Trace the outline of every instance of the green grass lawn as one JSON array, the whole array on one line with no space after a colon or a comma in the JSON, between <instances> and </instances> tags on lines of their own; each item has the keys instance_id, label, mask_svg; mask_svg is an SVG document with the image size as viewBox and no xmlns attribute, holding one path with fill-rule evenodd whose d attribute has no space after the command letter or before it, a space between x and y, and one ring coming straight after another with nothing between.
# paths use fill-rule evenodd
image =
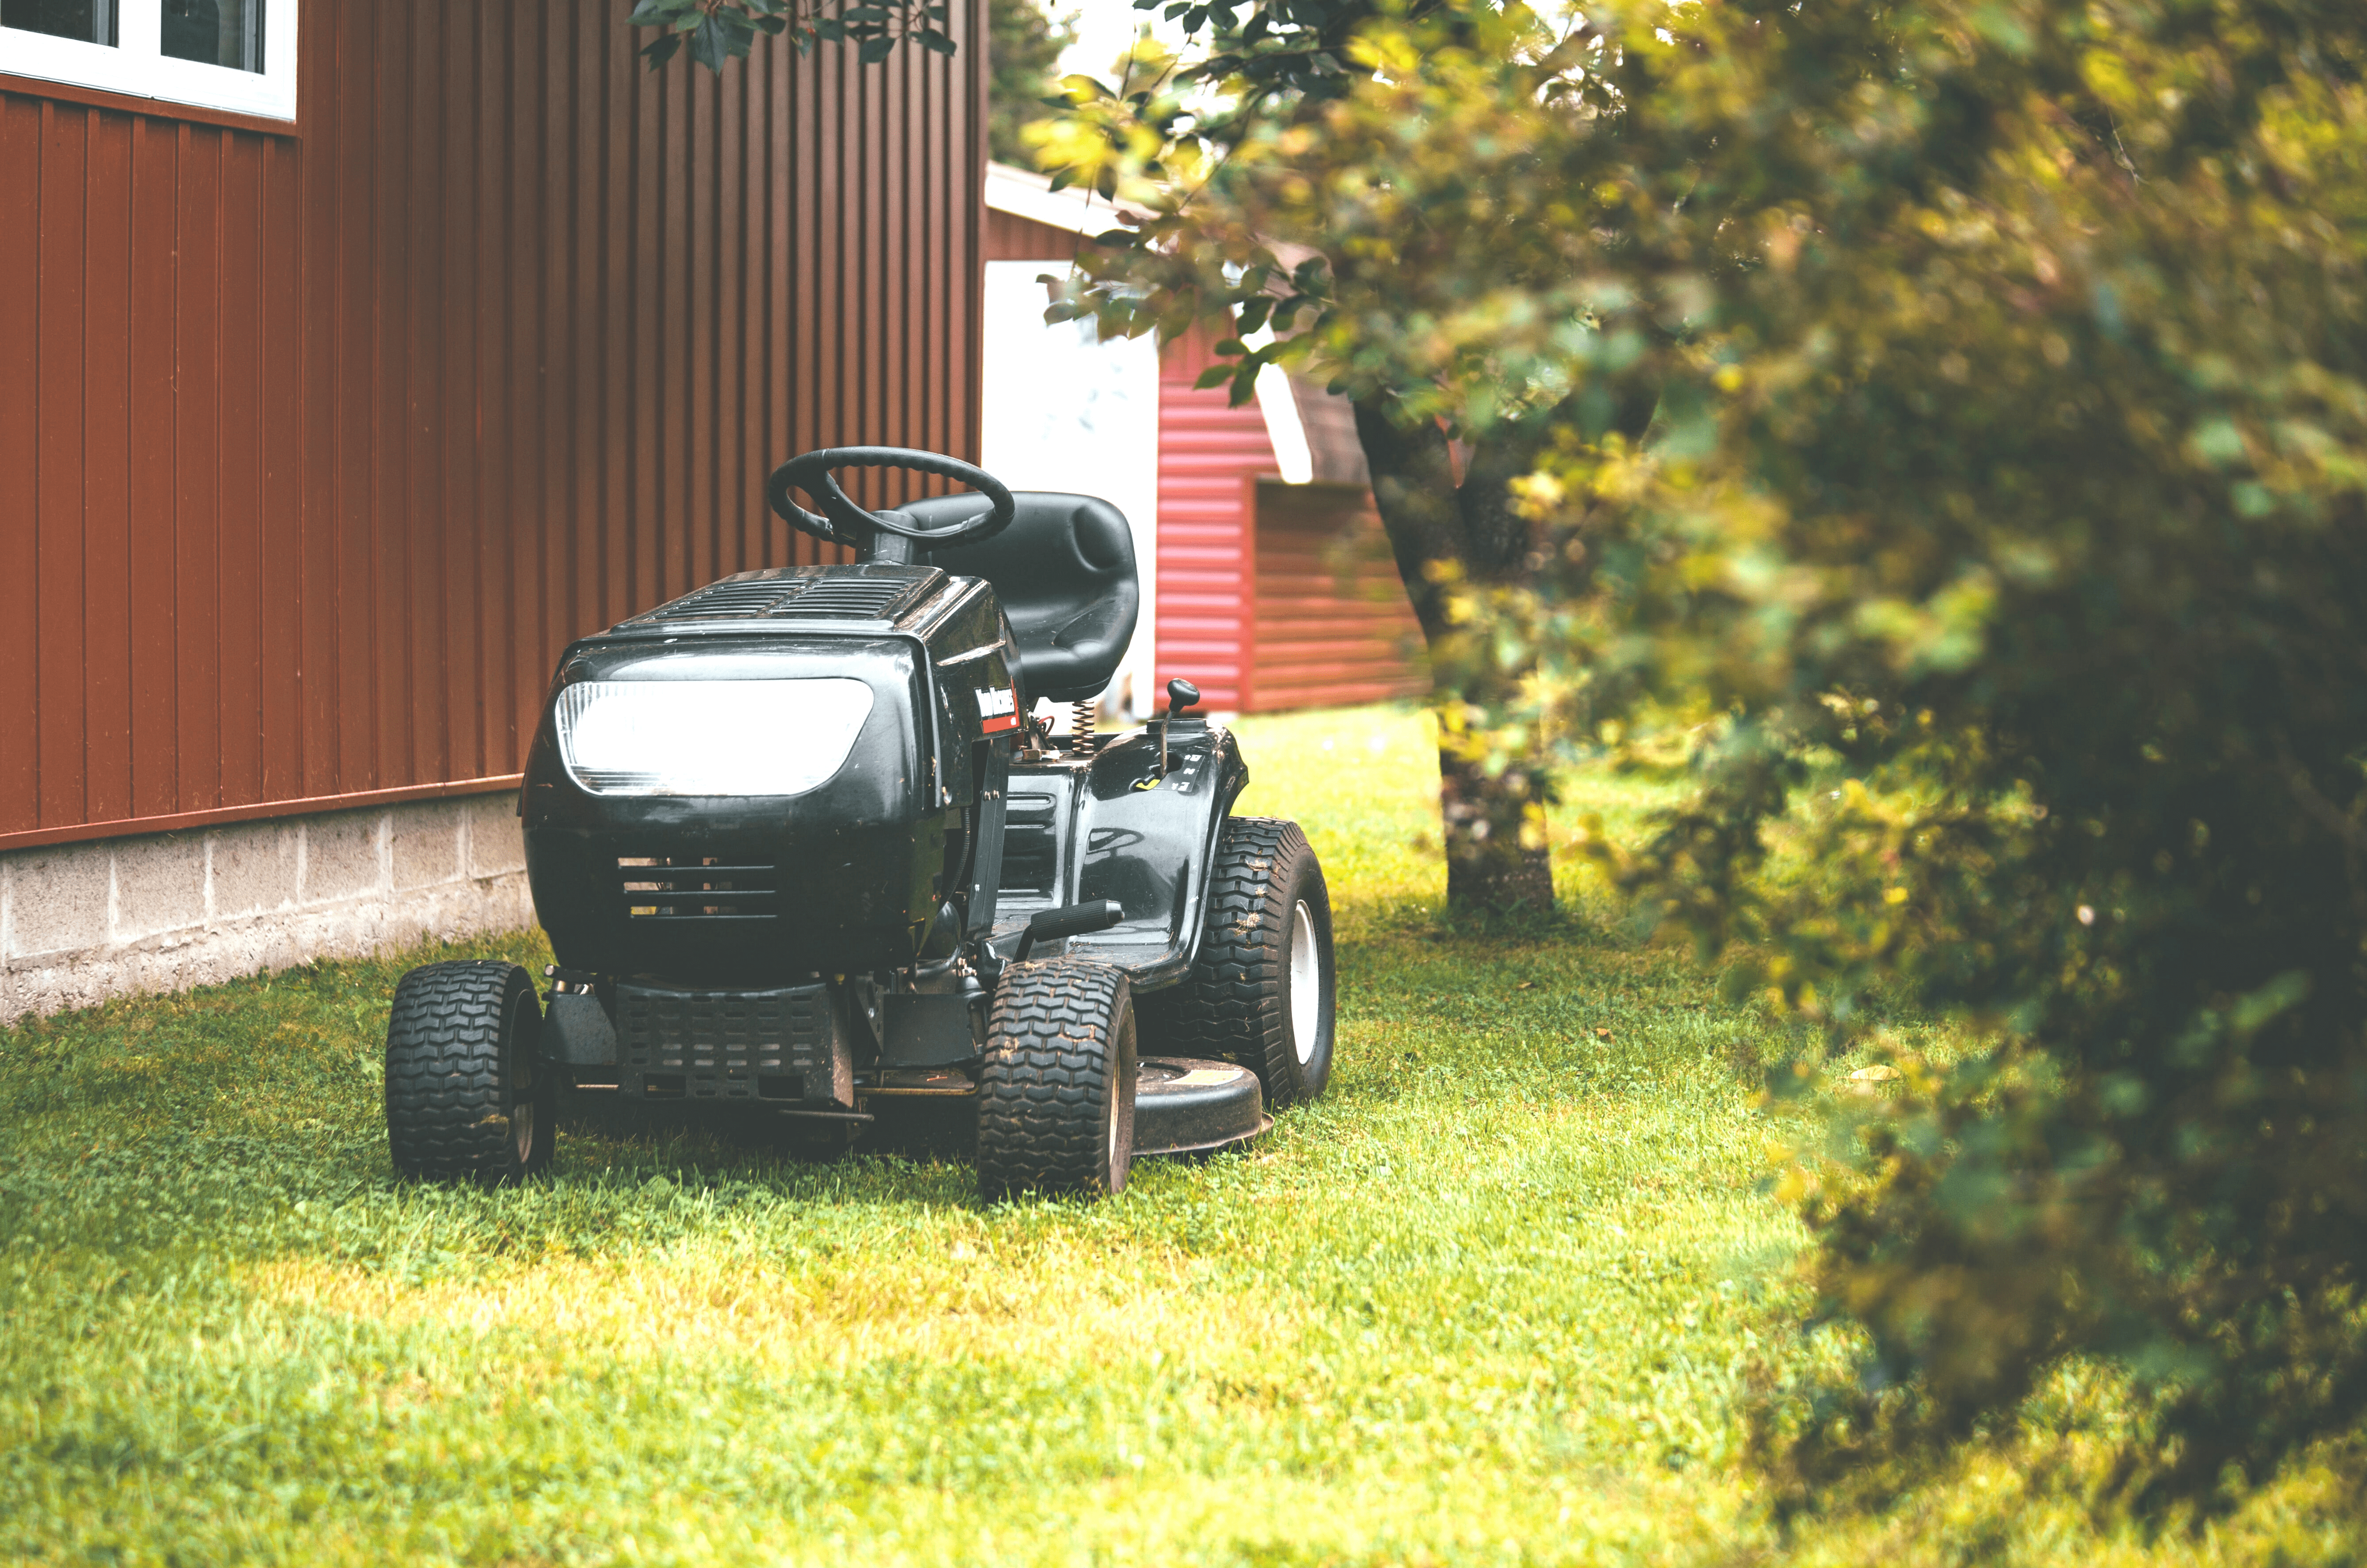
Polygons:
<instances>
[{"instance_id":1,"label":"green grass lawn","mask_svg":"<svg viewBox=\"0 0 2367 1568\"><path fill-rule=\"evenodd\" d=\"M2100 1533L2007 1453L1972 1457L1882 1516L1846 1514L1779 1536L1738 1456L1737 1398L1753 1366L1808 1355L1789 1329L1802 1231L1764 1187L1772 1129L1729 1062L1751 1031L1678 956L1622 937L1600 892L1566 867L1567 928L1519 940L1442 930L1433 759L1419 716L1370 709L1242 723L1255 779L1242 810L1299 817L1327 864L1339 920L1342 1028L1332 1092L1249 1150L1197 1164L1146 1162L1117 1200L980 1207L967 1166L880 1156L800 1165L756 1137L589 1103L570 1108L551 1179L502 1193L396 1185L378 1106L386 999L407 965L453 954L546 958L532 936L314 968L0 1030L0 1553L42 1562L1381 1563L1818 1561L2361 1562L2367 1533L2337 1473L2300 1471L2203 1536ZM1667 785L1577 777L1564 815L1631 820Z\"/></svg>"}]
</instances>

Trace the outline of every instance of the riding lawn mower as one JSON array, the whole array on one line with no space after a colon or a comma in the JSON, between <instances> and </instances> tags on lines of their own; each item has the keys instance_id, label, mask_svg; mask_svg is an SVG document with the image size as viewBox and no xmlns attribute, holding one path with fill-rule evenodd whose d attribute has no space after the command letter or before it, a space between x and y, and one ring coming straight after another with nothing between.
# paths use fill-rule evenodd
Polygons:
<instances>
[{"instance_id":1,"label":"riding lawn mower","mask_svg":"<svg viewBox=\"0 0 2367 1568\"><path fill-rule=\"evenodd\" d=\"M546 996L522 967L503 961L443 962L413 970L399 983L389 1024L385 1101L393 1163L408 1177L501 1182L530 1176L551 1160L561 1086L636 1100L771 1111L806 1147L832 1151L926 1107L974 1108L978 1177L986 1196L1117 1192L1135 1156L1213 1151L1258 1136L1276 1109L1322 1094L1332 1066L1334 984L1330 904L1318 859L1296 824L1229 814L1249 773L1230 732L1193 713L1198 690L1173 679L1165 713L1122 735L1098 733L1094 704L1124 658L1140 608L1130 530L1115 506L1083 494L1012 492L974 464L901 448L837 448L793 458L772 473L767 500L790 525L854 553L853 563L742 571L574 643L561 656L525 769L520 805L532 898L555 955ZM876 512L849 499L837 470L901 467L970 488ZM1046 705L1075 705L1064 733L1045 721Z\"/></svg>"}]
</instances>

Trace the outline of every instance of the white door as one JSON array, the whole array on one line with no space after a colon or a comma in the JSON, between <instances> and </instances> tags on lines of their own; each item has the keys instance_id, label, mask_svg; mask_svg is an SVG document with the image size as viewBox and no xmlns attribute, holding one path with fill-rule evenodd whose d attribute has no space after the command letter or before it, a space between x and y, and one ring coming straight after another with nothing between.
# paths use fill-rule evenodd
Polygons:
<instances>
[{"instance_id":1,"label":"white door","mask_svg":"<svg viewBox=\"0 0 2367 1568\"><path fill-rule=\"evenodd\" d=\"M1133 718L1147 718L1153 709L1158 474L1159 355L1151 337L1097 344L1092 322L1046 324L1046 292L1039 276L1067 272L1067 261L990 261L986 267L983 334L982 465L1012 488L1081 493L1106 499L1126 515L1131 527L1141 590L1141 613L1131 646L1103 703Z\"/></svg>"}]
</instances>

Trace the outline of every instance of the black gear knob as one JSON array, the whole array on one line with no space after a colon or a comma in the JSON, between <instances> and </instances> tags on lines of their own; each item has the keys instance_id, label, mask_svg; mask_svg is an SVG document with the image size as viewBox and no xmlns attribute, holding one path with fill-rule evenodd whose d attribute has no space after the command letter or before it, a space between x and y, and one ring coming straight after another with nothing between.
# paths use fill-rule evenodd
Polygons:
<instances>
[{"instance_id":1,"label":"black gear knob","mask_svg":"<svg viewBox=\"0 0 2367 1568\"><path fill-rule=\"evenodd\" d=\"M1165 687L1170 699L1170 717L1181 716L1185 710L1201 701L1201 693L1195 684L1186 679L1179 677L1170 680Z\"/></svg>"}]
</instances>

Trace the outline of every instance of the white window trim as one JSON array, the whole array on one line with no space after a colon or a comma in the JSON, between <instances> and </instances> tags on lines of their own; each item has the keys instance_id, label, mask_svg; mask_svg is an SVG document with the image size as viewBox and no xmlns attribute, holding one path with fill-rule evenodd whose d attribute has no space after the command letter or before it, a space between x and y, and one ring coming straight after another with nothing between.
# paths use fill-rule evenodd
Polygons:
<instances>
[{"instance_id":1,"label":"white window trim","mask_svg":"<svg viewBox=\"0 0 2367 1568\"><path fill-rule=\"evenodd\" d=\"M143 97L292 121L296 119L297 22L301 0L267 0L264 30L265 70L254 73L164 57L161 51L162 0L117 0L119 47L77 41L17 28L0 28L0 69L14 74L56 81Z\"/></svg>"}]
</instances>

